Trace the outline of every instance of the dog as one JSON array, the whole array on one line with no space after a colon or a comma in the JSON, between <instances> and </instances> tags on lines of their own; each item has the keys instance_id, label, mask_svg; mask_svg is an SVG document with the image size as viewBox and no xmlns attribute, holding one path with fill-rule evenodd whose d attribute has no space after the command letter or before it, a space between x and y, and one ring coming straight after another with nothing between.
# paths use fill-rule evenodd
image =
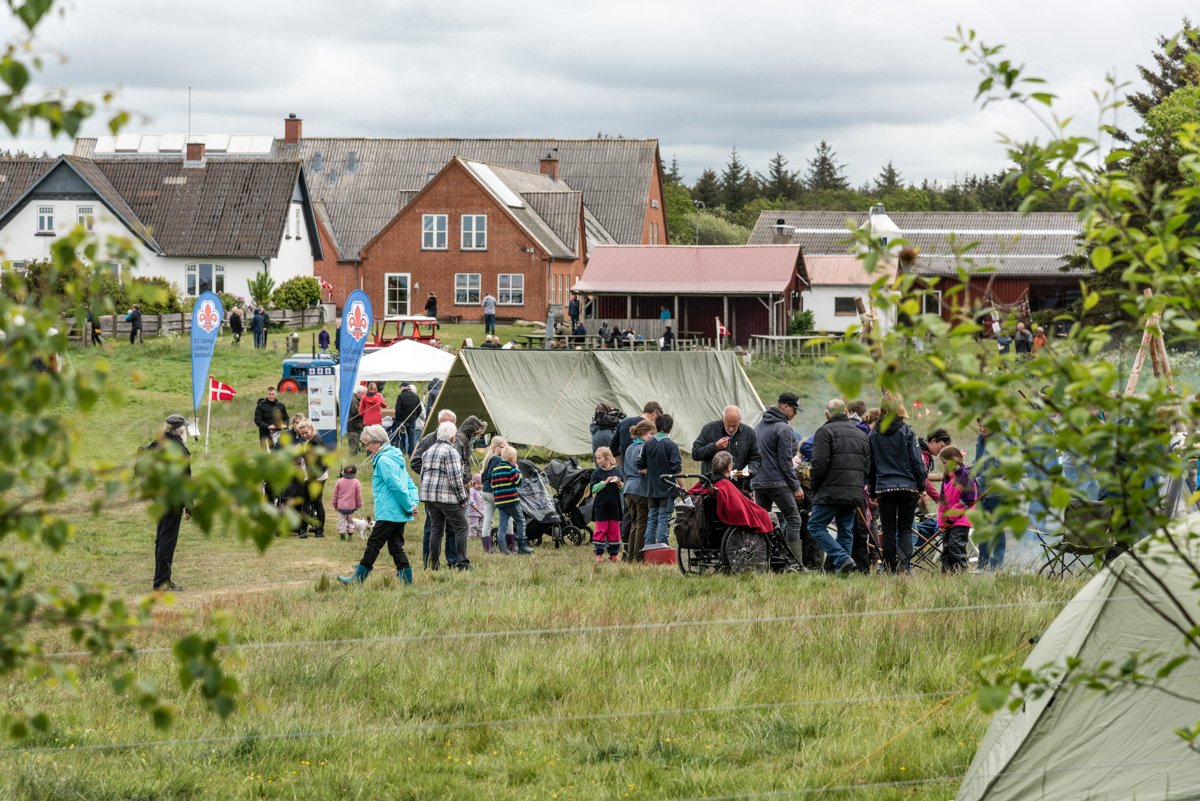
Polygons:
<instances>
[{"instance_id":1,"label":"dog","mask_svg":"<svg viewBox=\"0 0 1200 801\"><path fill-rule=\"evenodd\" d=\"M354 530L363 541L367 540L372 529L374 521L369 516L364 519L352 518L351 520Z\"/></svg>"}]
</instances>

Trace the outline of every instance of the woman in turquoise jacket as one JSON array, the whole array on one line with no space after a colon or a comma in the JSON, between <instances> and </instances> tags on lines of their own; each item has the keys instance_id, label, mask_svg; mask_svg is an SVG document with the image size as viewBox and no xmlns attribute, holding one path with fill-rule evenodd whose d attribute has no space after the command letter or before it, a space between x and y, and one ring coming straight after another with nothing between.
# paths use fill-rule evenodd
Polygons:
<instances>
[{"instance_id":1,"label":"woman in turquoise jacket","mask_svg":"<svg viewBox=\"0 0 1200 801\"><path fill-rule=\"evenodd\" d=\"M361 437L362 446L371 454L373 462L372 486L374 503L375 521L360 563L355 566L353 575L337 578L343 584L361 583L369 574L385 542L395 564L398 579L407 585L412 583L412 570L404 549L404 532L406 523L412 520L419 502L419 493L407 470L403 452L390 445L387 430L378 424L364 427Z\"/></svg>"}]
</instances>

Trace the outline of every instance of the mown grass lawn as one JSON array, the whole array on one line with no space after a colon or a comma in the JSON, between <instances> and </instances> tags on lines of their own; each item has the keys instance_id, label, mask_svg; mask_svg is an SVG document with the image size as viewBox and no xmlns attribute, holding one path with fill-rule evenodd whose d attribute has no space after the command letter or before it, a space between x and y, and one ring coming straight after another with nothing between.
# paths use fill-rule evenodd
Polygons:
<instances>
[{"instance_id":1,"label":"mown grass lawn","mask_svg":"<svg viewBox=\"0 0 1200 801\"><path fill-rule=\"evenodd\" d=\"M588 548L543 549L528 559L471 553L478 568L469 574L418 572L411 588L395 583L385 553L366 586L345 589L331 580L357 562L363 543L338 541L331 513L325 540L280 539L264 554L224 534L205 538L184 524L174 575L187 589L155 613L155 626L139 635L141 672L164 687L181 712L170 732L158 732L133 703L115 697L97 672L80 662L78 687L35 685L10 676L0 686L13 705L46 709L53 717L52 733L26 745L49 750L0 754L0 797L22 799L666 799L711 797L961 776L988 721L958 692L971 689L977 661L993 653L1017 661L1079 585L1015 575L911 578L758 576L683 578L674 569L592 563ZM78 424L81 448L89 457L125 460L159 431L164 416L191 403L186 343L151 342L69 354L77 365L103 358L128 393L123 406L104 406ZM82 498L73 512L78 533L63 554L49 554L9 540L0 549L33 562L35 586L91 581L133 598L148 589L154 528L143 507L123 500L93 517ZM244 646L229 660L244 689L238 713L221 723L193 696L173 690L172 657L156 650L190 629L210 630L220 616ZM210 455L194 447L196 468L216 464L224 451L256 446L251 420L254 401L277 377L280 352L233 349L222 340L212 372L240 392L235 402L214 406ZM951 799L957 784L950 781L795 796L883 799ZM823 383L817 371L785 372L765 368L753 378L764 398L795 379ZM408 553L419 565L419 521L410 527ZM49 637L45 650L70 649L64 639ZM369 498L370 470L360 472Z\"/></svg>"}]
</instances>

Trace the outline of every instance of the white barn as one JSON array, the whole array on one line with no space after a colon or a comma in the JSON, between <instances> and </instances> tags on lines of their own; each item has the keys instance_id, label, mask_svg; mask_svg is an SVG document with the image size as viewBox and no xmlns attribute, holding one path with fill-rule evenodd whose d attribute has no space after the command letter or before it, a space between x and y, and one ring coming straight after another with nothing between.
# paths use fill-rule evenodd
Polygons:
<instances>
[{"instance_id":1,"label":"white barn","mask_svg":"<svg viewBox=\"0 0 1200 801\"><path fill-rule=\"evenodd\" d=\"M103 248L110 236L132 241L136 254L135 276L166 278L187 298L209 289L249 298L248 282L264 269L278 284L297 276L313 276L313 260L322 257L319 239L300 161L263 158L206 158L203 144L190 144L182 154L155 156L0 160L0 259L18 269L28 262L49 259L56 238L80 226L97 237ZM99 261L112 261L112 253L103 253Z\"/></svg>"}]
</instances>

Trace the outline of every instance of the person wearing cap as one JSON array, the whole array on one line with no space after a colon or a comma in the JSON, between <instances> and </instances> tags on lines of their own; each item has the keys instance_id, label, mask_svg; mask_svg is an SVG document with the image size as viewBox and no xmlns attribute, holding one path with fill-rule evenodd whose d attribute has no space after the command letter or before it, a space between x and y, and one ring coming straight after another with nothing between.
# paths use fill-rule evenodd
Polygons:
<instances>
[{"instance_id":1,"label":"person wearing cap","mask_svg":"<svg viewBox=\"0 0 1200 801\"><path fill-rule=\"evenodd\" d=\"M784 539L789 549L799 562L803 563L802 525L798 503L805 496L792 460L798 447L790 422L799 410L799 399L794 393L784 392L778 398L776 406L766 409L761 420L754 430L760 459L759 471L751 476L751 487L754 491L756 503L769 511L774 504L785 519Z\"/></svg>"},{"instance_id":2,"label":"person wearing cap","mask_svg":"<svg viewBox=\"0 0 1200 801\"><path fill-rule=\"evenodd\" d=\"M166 509L158 520L155 541L155 565L152 585L153 591L178 591L184 588L172 582L172 566L182 520L191 518L186 506L180 505ZM184 442L187 432L187 421L182 415L172 414L166 418L164 433L147 449L173 453L184 458L185 475L191 477L190 452Z\"/></svg>"},{"instance_id":3,"label":"person wearing cap","mask_svg":"<svg viewBox=\"0 0 1200 801\"><path fill-rule=\"evenodd\" d=\"M871 461L871 452L868 437L848 416L845 402L841 399L832 399L826 404L825 414L827 422L814 434L812 464L810 475L812 494L812 509L809 519L809 533L827 556L834 570L841 575L858 569L852 554L855 519L862 504L863 488L867 484ZM836 521L838 532L836 541L828 532L830 521Z\"/></svg>"},{"instance_id":4,"label":"person wearing cap","mask_svg":"<svg viewBox=\"0 0 1200 801\"><path fill-rule=\"evenodd\" d=\"M393 415L393 426L394 442L405 454L410 456L417 443L418 435L417 421L423 416L424 412L421 402L411 383L405 382L400 385L400 391L396 400Z\"/></svg>"}]
</instances>

